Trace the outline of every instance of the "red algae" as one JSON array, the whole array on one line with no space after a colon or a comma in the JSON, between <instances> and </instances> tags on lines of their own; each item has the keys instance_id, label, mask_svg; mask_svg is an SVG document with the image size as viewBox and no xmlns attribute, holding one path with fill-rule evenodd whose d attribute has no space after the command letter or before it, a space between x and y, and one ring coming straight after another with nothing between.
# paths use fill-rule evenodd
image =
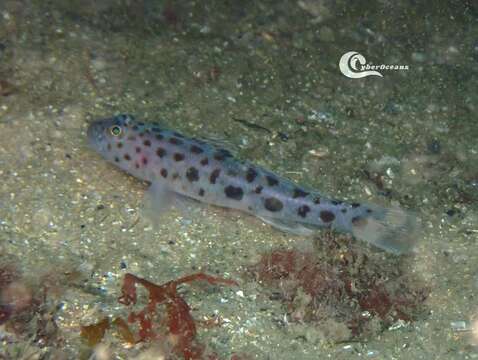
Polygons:
<instances>
[{"instance_id":1,"label":"red algae","mask_svg":"<svg viewBox=\"0 0 478 360\"><path fill-rule=\"evenodd\" d=\"M32 279L24 277L17 267L12 264L11 258L5 262L0 257L0 325L2 325L6 333L17 341L21 339L27 340L40 348L48 346L60 346L63 341L57 332L58 328L55 322L54 315L56 308L49 296L50 284L48 280L43 277L34 280L41 285L36 287L31 286Z\"/></svg>"},{"instance_id":2,"label":"red algae","mask_svg":"<svg viewBox=\"0 0 478 360\"><path fill-rule=\"evenodd\" d=\"M11 83L3 79L0 79L0 96L8 96L16 92L16 90L15 86Z\"/></svg>"},{"instance_id":3,"label":"red algae","mask_svg":"<svg viewBox=\"0 0 478 360\"><path fill-rule=\"evenodd\" d=\"M235 281L210 276L203 273L196 273L176 280L170 281L162 285L158 285L129 273L125 275L122 290L122 295L119 299L119 302L126 305L136 304L137 298L136 285L139 284L146 288L149 293L149 299L148 303L144 309L138 312L131 312L128 318L129 323L139 322L139 341L152 340L159 339L165 336L160 334L160 331L153 330L153 318L156 313L156 307L163 304L166 306L166 339L172 344L174 354L182 355L186 359L201 359L203 352L203 346L196 342L196 336L197 333L195 321L190 313L190 308L183 298L178 294L177 289L178 285L202 280L212 284L237 285Z\"/></svg>"},{"instance_id":4,"label":"red algae","mask_svg":"<svg viewBox=\"0 0 478 360\"><path fill-rule=\"evenodd\" d=\"M14 312L14 306L6 301L5 297L5 293L9 286L15 281L19 278L19 275L15 268L11 265L5 265L0 268L0 325L8 321Z\"/></svg>"},{"instance_id":5,"label":"red algae","mask_svg":"<svg viewBox=\"0 0 478 360\"><path fill-rule=\"evenodd\" d=\"M346 325L349 331L348 339L364 337L387 327L397 320L412 321L427 313L424 304L429 291L418 279L414 278L401 269L400 260L389 259L385 262L359 251L355 252L349 248L340 248L338 243L331 242L319 252L304 252L296 250L276 250L262 255L261 260L248 269L256 279L275 293L279 291L281 299L287 308L291 321L314 323L320 328L321 324L325 327L329 320ZM301 293L308 297L305 301L301 297ZM380 326L377 330L377 320Z\"/></svg>"},{"instance_id":6,"label":"red algae","mask_svg":"<svg viewBox=\"0 0 478 360\"><path fill-rule=\"evenodd\" d=\"M80 336L83 338L90 347L94 347L103 340L107 330L111 329L113 325L116 329L119 336L122 340L128 344L134 344L138 342L138 340L130 329L128 325L125 320L119 317L110 322L109 318L105 317L96 323L88 325L81 326Z\"/></svg>"},{"instance_id":7,"label":"red algae","mask_svg":"<svg viewBox=\"0 0 478 360\"><path fill-rule=\"evenodd\" d=\"M41 299L34 299L32 295L32 291L25 283L16 267L10 264L6 264L0 267L0 324L6 324L6 328L18 334L22 332L28 321L21 321L32 318Z\"/></svg>"},{"instance_id":8,"label":"red algae","mask_svg":"<svg viewBox=\"0 0 478 360\"><path fill-rule=\"evenodd\" d=\"M173 353L186 359L217 359L216 354L204 355L204 346L196 341L197 332L196 323L191 314L189 306L176 290L179 285L199 281L204 281L216 285L239 285L234 281L215 277L201 273L192 274L176 280L170 281L162 285L158 285L129 273L124 276L121 297L117 300L122 304L129 306L137 304L137 285L143 286L149 293L147 305L138 312L132 311L128 317L128 323L137 323L139 327L137 336L132 332L126 322L120 318L116 318L112 323L106 318L93 325L82 326L81 335L91 347L102 341L107 329L109 329L111 324L115 325L121 338L126 342L130 344L147 341L160 341L170 345ZM167 312L158 314L156 308L163 304Z\"/></svg>"},{"instance_id":9,"label":"red algae","mask_svg":"<svg viewBox=\"0 0 478 360\"><path fill-rule=\"evenodd\" d=\"M105 334L106 330L110 328L110 323L107 317L97 323L85 326L81 326L80 336L84 338L87 342L89 346L94 346L98 344L103 338Z\"/></svg>"},{"instance_id":10,"label":"red algae","mask_svg":"<svg viewBox=\"0 0 478 360\"><path fill-rule=\"evenodd\" d=\"M126 321L121 318L117 317L112 323L116 327L119 334L123 341L129 344L133 344L137 342L134 335L130 329Z\"/></svg>"}]
</instances>

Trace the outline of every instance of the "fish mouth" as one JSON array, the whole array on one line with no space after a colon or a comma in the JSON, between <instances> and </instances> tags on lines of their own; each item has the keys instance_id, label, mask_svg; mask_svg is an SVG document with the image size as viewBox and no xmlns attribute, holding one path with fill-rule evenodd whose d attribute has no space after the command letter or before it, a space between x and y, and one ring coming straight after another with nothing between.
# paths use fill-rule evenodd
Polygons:
<instances>
[{"instance_id":1,"label":"fish mouth","mask_svg":"<svg viewBox=\"0 0 478 360\"><path fill-rule=\"evenodd\" d=\"M89 144L95 149L99 149L104 141L105 138L104 133L104 129L103 122L104 121L101 120L93 122L88 126L87 132L87 136Z\"/></svg>"}]
</instances>

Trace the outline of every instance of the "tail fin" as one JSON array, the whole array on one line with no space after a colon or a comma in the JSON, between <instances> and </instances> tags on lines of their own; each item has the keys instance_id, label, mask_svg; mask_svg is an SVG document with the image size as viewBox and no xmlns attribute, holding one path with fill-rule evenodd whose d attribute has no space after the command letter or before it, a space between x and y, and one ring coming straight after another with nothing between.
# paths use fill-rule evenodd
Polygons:
<instances>
[{"instance_id":1,"label":"tail fin","mask_svg":"<svg viewBox=\"0 0 478 360\"><path fill-rule=\"evenodd\" d=\"M420 229L420 225L417 216L413 213L405 211L399 208L384 208L372 205L368 207L373 211L361 217L356 218L356 221L352 221L352 232L355 237L394 254L401 254L411 251L419 235Z\"/></svg>"}]
</instances>

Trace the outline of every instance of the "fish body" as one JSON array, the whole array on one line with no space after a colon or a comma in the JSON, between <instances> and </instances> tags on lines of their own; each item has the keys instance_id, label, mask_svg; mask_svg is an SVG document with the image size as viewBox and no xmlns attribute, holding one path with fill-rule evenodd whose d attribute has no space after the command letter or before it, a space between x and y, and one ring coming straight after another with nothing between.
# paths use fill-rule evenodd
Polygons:
<instances>
[{"instance_id":1,"label":"fish body","mask_svg":"<svg viewBox=\"0 0 478 360\"><path fill-rule=\"evenodd\" d=\"M164 128L156 123L146 123L136 120L130 115L119 115L114 117L93 122L88 128L87 135L91 146L107 160L135 177L150 182L153 187L161 189L160 193L177 194L209 204L238 210L251 214L284 231L302 235L313 235L321 228L332 228L338 231L348 233L388 251L399 254L408 251L412 248L416 223L414 216L399 209L384 208L374 205L336 200L328 197L315 190L305 188L268 170L247 161L237 159L228 150L202 140L187 137L175 131Z\"/></svg>"}]
</instances>

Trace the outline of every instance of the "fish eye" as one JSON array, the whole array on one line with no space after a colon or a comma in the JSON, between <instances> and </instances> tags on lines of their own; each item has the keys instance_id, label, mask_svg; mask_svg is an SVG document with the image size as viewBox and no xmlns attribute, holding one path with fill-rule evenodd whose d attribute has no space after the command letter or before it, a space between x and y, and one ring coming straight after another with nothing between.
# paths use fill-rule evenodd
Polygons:
<instances>
[{"instance_id":1,"label":"fish eye","mask_svg":"<svg viewBox=\"0 0 478 360\"><path fill-rule=\"evenodd\" d=\"M111 134L112 135L116 137L120 135L122 131L121 127L117 125L114 125L109 129Z\"/></svg>"}]
</instances>

